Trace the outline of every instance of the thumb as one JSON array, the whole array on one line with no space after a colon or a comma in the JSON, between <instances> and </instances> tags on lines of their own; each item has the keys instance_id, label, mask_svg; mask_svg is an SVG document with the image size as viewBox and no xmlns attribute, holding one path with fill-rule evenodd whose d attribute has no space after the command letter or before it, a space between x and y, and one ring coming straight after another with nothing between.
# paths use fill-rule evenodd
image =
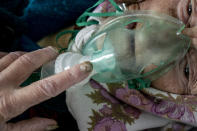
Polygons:
<instances>
[{"instance_id":1,"label":"thumb","mask_svg":"<svg viewBox=\"0 0 197 131\"><path fill-rule=\"evenodd\" d=\"M55 120L44 118L40 118L37 117L27 120L22 121L14 124L12 123L8 123L5 127L3 131L51 131L58 128L57 122Z\"/></svg>"}]
</instances>

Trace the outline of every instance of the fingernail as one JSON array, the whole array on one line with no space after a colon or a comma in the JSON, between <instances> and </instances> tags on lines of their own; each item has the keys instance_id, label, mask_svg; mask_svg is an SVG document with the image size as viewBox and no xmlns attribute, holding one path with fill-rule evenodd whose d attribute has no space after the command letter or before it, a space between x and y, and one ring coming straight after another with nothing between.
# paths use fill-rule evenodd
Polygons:
<instances>
[{"instance_id":1,"label":"fingernail","mask_svg":"<svg viewBox=\"0 0 197 131\"><path fill-rule=\"evenodd\" d=\"M46 130L47 131L51 131L56 129L60 127L57 125L51 125L47 127Z\"/></svg>"},{"instance_id":2,"label":"fingernail","mask_svg":"<svg viewBox=\"0 0 197 131\"><path fill-rule=\"evenodd\" d=\"M46 48L56 53L57 55L59 53L58 49L54 47L50 46L49 46Z\"/></svg>"},{"instance_id":3,"label":"fingernail","mask_svg":"<svg viewBox=\"0 0 197 131\"><path fill-rule=\"evenodd\" d=\"M85 62L80 65L80 70L83 72L91 72L93 69L93 67L91 63L89 62Z\"/></svg>"}]
</instances>

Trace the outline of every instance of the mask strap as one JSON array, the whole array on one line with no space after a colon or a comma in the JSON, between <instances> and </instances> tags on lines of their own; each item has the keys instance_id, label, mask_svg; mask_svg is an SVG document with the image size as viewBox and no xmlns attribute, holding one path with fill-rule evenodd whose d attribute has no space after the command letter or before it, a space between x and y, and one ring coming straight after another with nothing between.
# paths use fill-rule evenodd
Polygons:
<instances>
[{"instance_id":1,"label":"mask strap","mask_svg":"<svg viewBox=\"0 0 197 131\"><path fill-rule=\"evenodd\" d=\"M77 19L76 24L79 26L87 26L95 24L98 24L99 22L95 20L86 21L88 20L86 19L91 16L98 17L104 17L111 16L115 16L123 14L123 10L118 6L114 0L109 0L109 2L113 5L116 10L116 12L112 12L100 13L93 13L91 12L92 10L93 9L105 1L106 0L99 0L98 2L91 7L89 8Z\"/></svg>"},{"instance_id":2,"label":"mask strap","mask_svg":"<svg viewBox=\"0 0 197 131\"><path fill-rule=\"evenodd\" d=\"M58 41L60 38L61 37L64 35L69 34L71 34L72 35L68 42L68 43L72 42L70 41L73 40L79 31L80 30L65 30L65 31L58 33L56 37L56 43L59 48L60 48L59 53L65 52L67 49L68 48L63 48L58 42Z\"/></svg>"},{"instance_id":3,"label":"mask strap","mask_svg":"<svg viewBox=\"0 0 197 131\"><path fill-rule=\"evenodd\" d=\"M93 5L93 6L89 8L77 19L76 23L79 27L82 26L86 26L96 24L98 24L98 21L94 20L87 21L87 18L91 16L98 17L114 16L118 15L123 14L123 10L118 6L114 0L109 0L110 3L115 7L116 11L116 12L99 13L92 13L91 11L99 5L105 1L106 0L99 0L98 2ZM65 52L67 49L68 48L63 48L58 42L59 38L64 35L68 34L72 34L72 36L69 41L68 43L70 43L71 40L73 40L79 31L80 30L67 30L62 32L61 31L58 35L57 33L56 40L57 46L60 48L59 53Z\"/></svg>"},{"instance_id":4,"label":"mask strap","mask_svg":"<svg viewBox=\"0 0 197 131\"><path fill-rule=\"evenodd\" d=\"M151 83L152 82L148 79L145 79L138 78L130 80L127 81L128 85L129 90L130 89L134 89L141 90L141 89L150 87Z\"/></svg>"}]
</instances>

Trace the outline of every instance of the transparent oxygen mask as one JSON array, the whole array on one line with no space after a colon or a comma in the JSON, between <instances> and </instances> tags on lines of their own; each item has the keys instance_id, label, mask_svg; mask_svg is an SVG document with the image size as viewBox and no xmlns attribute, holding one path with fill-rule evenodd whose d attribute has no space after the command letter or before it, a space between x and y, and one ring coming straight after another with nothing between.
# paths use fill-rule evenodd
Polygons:
<instances>
[{"instance_id":1,"label":"transparent oxygen mask","mask_svg":"<svg viewBox=\"0 0 197 131\"><path fill-rule=\"evenodd\" d=\"M177 61L181 60L185 55L190 45L190 38L181 34L181 32L185 26L182 22L172 17L162 14L152 12L148 11L135 11L133 12L126 12L122 15L111 18L107 20L100 25L98 29L82 48L81 54L77 53L66 53L59 56L56 61L54 66L55 70L54 72L58 73L75 65L81 63L85 61L90 61L93 66L93 73L91 74L91 78L97 81L105 83L117 82L139 78L147 78L151 80L156 79L163 74L173 67ZM128 28L134 25L136 25L136 28ZM151 68L147 73L145 70Z\"/></svg>"}]
</instances>

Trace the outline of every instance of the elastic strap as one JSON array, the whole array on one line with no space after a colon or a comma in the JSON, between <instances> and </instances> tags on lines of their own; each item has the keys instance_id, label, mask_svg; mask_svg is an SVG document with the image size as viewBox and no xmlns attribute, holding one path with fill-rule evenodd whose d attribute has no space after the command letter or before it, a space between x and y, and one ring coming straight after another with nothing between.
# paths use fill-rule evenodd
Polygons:
<instances>
[{"instance_id":1,"label":"elastic strap","mask_svg":"<svg viewBox=\"0 0 197 131\"><path fill-rule=\"evenodd\" d=\"M123 10L116 4L117 3L113 1L115 0L109 0L110 3L115 7L116 11L117 12L113 12L99 13L95 13L89 12L100 4L104 2L106 0L99 0L98 2L91 7L89 8L77 19L76 24L79 26L87 26L95 24L96 24L100 23L98 21L94 20L87 21L87 18L91 16L98 17L114 16L120 15L123 14Z\"/></svg>"},{"instance_id":2,"label":"elastic strap","mask_svg":"<svg viewBox=\"0 0 197 131\"><path fill-rule=\"evenodd\" d=\"M105 1L106 0L99 0L98 2L93 5L93 6L89 8L77 19L76 24L79 26L87 26L95 24L98 24L98 21L94 20L87 21L87 18L91 16L98 17L114 16L122 14L124 12L119 7L114 0L109 0L110 3L115 7L116 11L116 12L99 13L95 13L89 12L93 9ZM67 31L60 32L56 37L56 42L58 46L60 49L60 53L64 52L68 49L66 48L61 47L58 43L59 38L66 34L72 34L72 36L69 41L69 44L71 40L75 38L75 37L79 31L80 30L65 30Z\"/></svg>"},{"instance_id":3,"label":"elastic strap","mask_svg":"<svg viewBox=\"0 0 197 131\"><path fill-rule=\"evenodd\" d=\"M151 82L149 79L145 79L138 78L131 80L127 81L128 83L129 90L130 89L134 89L141 90L141 89L150 87L151 83Z\"/></svg>"},{"instance_id":4,"label":"elastic strap","mask_svg":"<svg viewBox=\"0 0 197 131\"><path fill-rule=\"evenodd\" d=\"M72 34L71 38L70 38L68 43L70 43L71 40L73 40L79 31L80 30L67 30L62 32L61 32L57 34L56 39L56 43L59 48L60 48L59 53L65 52L67 49L68 48L63 48L58 42L60 38L64 35L68 34Z\"/></svg>"}]
</instances>

